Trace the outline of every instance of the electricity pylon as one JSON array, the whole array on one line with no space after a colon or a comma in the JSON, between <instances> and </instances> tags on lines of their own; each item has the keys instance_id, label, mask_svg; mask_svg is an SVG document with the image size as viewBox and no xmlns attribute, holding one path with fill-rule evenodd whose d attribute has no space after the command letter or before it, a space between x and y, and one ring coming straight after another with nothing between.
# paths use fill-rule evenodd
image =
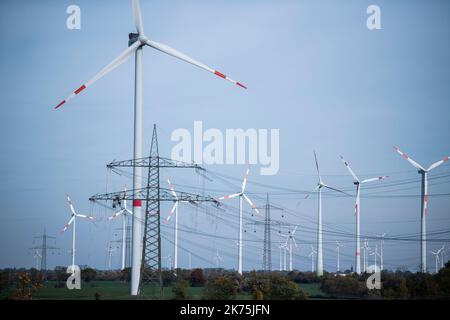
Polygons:
<instances>
[{"instance_id":1,"label":"electricity pylon","mask_svg":"<svg viewBox=\"0 0 450 320\"><path fill-rule=\"evenodd\" d=\"M143 167L148 168L148 174L147 187L139 189L105 194L98 194L91 197L90 201L133 200L133 206L141 206L143 200L146 204L145 218L144 221L136 221L133 215L133 223L137 223L144 224L144 233L142 246L141 267L139 280L139 294L141 294L142 284L149 281L154 287L158 288L159 294L154 295L163 298L162 266L161 255L160 212L160 201L178 201L189 202L195 205L199 202L212 202L219 206L218 201L211 197L188 193L177 190L178 199L174 197L170 189L160 187L160 168L190 168L200 172L206 170L194 163L188 163L165 158L159 156L156 126L154 124L149 157L113 162L107 165L108 168L113 169L119 167Z\"/></svg>"},{"instance_id":2,"label":"electricity pylon","mask_svg":"<svg viewBox=\"0 0 450 320\"><path fill-rule=\"evenodd\" d=\"M49 246L47 243L48 238L49 239L56 239L55 237L47 235L46 233L46 229L44 227L44 232L43 234L39 236L33 237L35 239L42 239L41 245L29 248L31 250L40 250L40 268L39 270L43 271L47 270L47 251L50 250L58 250L59 248L53 246Z\"/></svg>"}]
</instances>

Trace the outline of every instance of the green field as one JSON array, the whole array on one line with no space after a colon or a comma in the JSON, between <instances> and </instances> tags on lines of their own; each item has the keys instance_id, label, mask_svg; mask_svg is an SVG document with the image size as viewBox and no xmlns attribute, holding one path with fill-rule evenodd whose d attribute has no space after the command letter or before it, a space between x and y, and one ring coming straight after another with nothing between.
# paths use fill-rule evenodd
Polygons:
<instances>
[{"instance_id":1,"label":"green field","mask_svg":"<svg viewBox=\"0 0 450 320\"><path fill-rule=\"evenodd\" d=\"M137 299L129 296L129 284L117 281L93 281L88 283L83 282L80 290L68 290L65 286L61 288L57 287L58 282L49 281L45 283L43 288L39 289L35 295L34 299L49 300L92 300L96 299L96 293L98 294L98 298L102 300L120 300ZM310 298L326 298L327 295L320 291L320 284L301 284L300 286ZM199 300L203 298L203 287L189 287L187 291L188 295L188 299ZM141 299L154 297L157 292L154 287L147 285L142 288ZM171 287L164 287L164 299L173 299L174 297ZM236 299L243 300L253 299L250 294L238 294ZM3 291L0 297L4 299L12 295L13 289Z\"/></svg>"}]
</instances>

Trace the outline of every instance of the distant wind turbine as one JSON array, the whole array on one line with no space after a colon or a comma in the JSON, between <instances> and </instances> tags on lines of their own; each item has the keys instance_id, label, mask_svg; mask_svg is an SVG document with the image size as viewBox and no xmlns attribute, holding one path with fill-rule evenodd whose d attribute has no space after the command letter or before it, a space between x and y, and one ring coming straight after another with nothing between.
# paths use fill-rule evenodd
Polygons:
<instances>
[{"instance_id":1,"label":"distant wind turbine","mask_svg":"<svg viewBox=\"0 0 450 320\"><path fill-rule=\"evenodd\" d=\"M350 167L348 162L341 156L340 157L341 159L354 179L354 184L356 187L356 201L355 205L356 227L356 250L355 254L356 262L356 273L361 275L360 242L360 201L361 187L363 184L388 178L388 176L381 176L373 178L365 179L361 181L356 175Z\"/></svg>"}]
</instances>

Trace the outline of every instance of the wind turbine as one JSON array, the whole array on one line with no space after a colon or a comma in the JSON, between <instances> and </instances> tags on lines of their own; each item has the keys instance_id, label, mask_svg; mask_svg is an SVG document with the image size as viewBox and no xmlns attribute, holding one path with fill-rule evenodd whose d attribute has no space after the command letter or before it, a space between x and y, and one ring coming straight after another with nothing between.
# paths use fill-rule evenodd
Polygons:
<instances>
[{"instance_id":1,"label":"wind turbine","mask_svg":"<svg viewBox=\"0 0 450 320\"><path fill-rule=\"evenodd\" d=\"M321 177L317 157L315 150L314 155L316 168L318 177L318 181L317 185L313 191L313 192L318 191L318 207L317 240L317 245L318 249L317 258L317 276L323 276L323 246L322 223L322 188L325 188L349 195L344 192L338 189L329 186L324 183ZM309 197L309 193L305 198L305 199Z\"/></svg>"},{"instance_id":2,"label":"wind turbine","mask_svg":"<svg viewBox=\"0 0 450 320\"><path fill-rule=\"evenodd\" d=\"M36 265L35 269L38 270L39 270L39 262L42 257L42 256L37 249L36 251L35 249L33 256L35 260L36 264Z\"/></svg>"},{"instance_id":3,"label":"wind turbine","mask_svg":"<svg viewBox=\"0 0 450 320\"><path fill-rule=\"evenodd\" d=\"M438 273L439 269L439 266L440 256L439 256L441 252L442 248L440 249L435 251L431 251L431 252L435 257L435 273Z\"/></svg>"},{"instance_id":4,"label":"wind turbine","mask_svg":"<svg viewBox=\"0 0 450 320\"><path fill-rule=\"evenodd\" d=\"M418 172L421 176L422 180L421 185L421 272L426 274L427 270L427 264L426 241L426 217L428 213L428 173L432 170L436 168L449 160L449 157L446 157L434 163L426 169L408 156L408 155L402 152L398 147L394 146L394 150L398 153L418 170Z\"/></svg>"},{"instance_id":5,"label":"wind turbine","mask_svg":"<svg viewBox=\"0 0 450 320\"><path fill-rule=\"evenodd\" d=\"M234 198L239 196L239 233L238 248L239 246L238 253L238 273L242 275L242 249L243 245L242 241L243 229L242 204L243 197L248 203L254 211L255 210L259 215L259 211L257 208L245 193L245 189L248 179L250 168L247 168L246 173L243 180L240 192L218 198L218 200L226 200Z\"/></svg>"},{"instance_id":6,"label":"wind turbine","mask_svg":"<svg viewBox=\"0 0 450 320\"><path fill-rule=\"evenodd\" d=\"M445 259L444 254L446 253L447 249L445 247L445 243L441 248L441 260L440 258L441 264L441 268L444 268L444 257Z\"/></svg>"},{"instance_id":7,"label":"wind turbine","mask_svg":"<svg viewBox=\"0 0 450 320\"><path fill-rule=\"evenodd\" d=\"M340 243L341 242L336 241L336 245L337 257L337 273L341 272L340 271L340 248L344 246Z\"/></svg>"},{"instance_id":8,"label":"wind turbine","mask_svg":"<svg viewBox=\"0 0 450 320\"><path fill-rule=\"evenodd\" d=\"M311 257L311 269L313 273L314 271L314 261L315 255L317 252L314 248L312 244L311 247L311 254L310 252L309 257Z\"/></svg>"},{"instance_id":9,"label":"wind turbine","mask_svg":"<svg viewBox=\"0 0 450 320\"><path fill-rule=\"evenodd\" d=\"M111 267L112 254L116 251L116 248L111 247L113 246L109 246L107 247L108 259L108 270L112 270Z\"/></svg>"},{"instance_id":10,"label":"wind turbine","mask_svg":"<svg viewBox=\"0 0 450 320\"><path fill-rule=\"evenodd\" d=\"M360 246L360 203L361 185L363 184L388 178L388 176L381 176L374 178L365 179L361 181L356 175L350 167L348 162L341 156L340 157L341 159L354 179L354 184L356 187L356 200L355 204L356 226L356 250L355 254L356 262L356 273L361 275Z\"/></svg>"},{"instance_id":11,"label":"wind turbine","mask_svg":"<svg viewBox=\"0 0 450 320\"><path fill-rule=\"evenodd\" d=\"M72 235L72 272L74 269L75 264L76 244L76 218L82 218L87 219L94 220L94 217L85 215L79 214L75 212L73 204L69 195L67 195L67 199L68 203L71 213L71 217L68 222L69 223L65 224L61 232L62 233L66 231L73 222Z\"/></svg>"},{"instance_id":12,"label":"wind turbine","mask_svg":"<svg viewBox=\"0 0 450 320\"><path fill-rule=\"evenodd\" d=\"M127 208L127 200L123 200L123 207L117 212L108 218L110 221L121 215L122 215L122 246L121 269L123 270L125 269L126 251L126 243L128 224L128 215L132 216L132 212ZM125 186L124 191L124 195L126 195L127 190Z\"/></svg>"},{"instance_id":13,"label":"wind turbine","mask_svg":"<svg viewBox=\"0 0 450 320\"><path fill-rule=\"evenodd\" d=\"M176 50L164 44L149 39L145 36L139 0L132 0L132 6L133 18L137 33L130 33L128 43L129 47L98 73L74 91L65 99L60 102L54 109L58 109L114 69L126 61L134 52L135 58L135 81L134 104L134 159L138 159L142 158L142 50L145 45L198 67L212 73L241 87L246 89L246 86L230 78L224 74L207 66ZM143 220L141 204L141 200L133 200L133 224L132 257L131 290L131 295L137 295L138 291L142 254L142 230L141 221ZM139 190L142 186L142 167L138 166L133 166L133 190Z\"/></svg>"},{"instance_id":14,"label":"wind turbine","mask_svg":"<svg viewBox=\"0 0 450 320\"><path fill-rule=\"evenodd\" d=\"M292 257L293 249L292 243L293 245L294 243L295 247L298 247L296 241L294 237L294 235L298 227L299 226L295 226L294 230L291 232L290 230L288 235L281 235L286 237L286 240L284 244L284 248L289 251L289 267L288 271L292 271L293 269Z\"/></svg>"},{"instance_id":15,"label":"wind turbine","mask_svg":"<svg viewBox=\"0 0 450 320\"><path fill-rule=\"evenodd\" d=\"M170 191L176 200L175 199L174 204L168 216L165 221L167 223L169 222L173 214L175 213L175 226L174 245L174 270L176 271L178 267L178 213L179 203L182 202L189 202L187 201L180 201L169 178L167 180L169 187Z\"/></svg>"},{"instance_id":16,"label":"wind turbine","mask_svg":"<svg viewBox=\"0 0 450 320\"><path fill-rule=\"evenodd\" d=\"M374 260L375 270L377 267L377 257L380 257L380 254L378 252L378 245L375 245L375 250L374 250L368 255L372 255L374 256Z\"/></svg>"},{"instance_id":17,"label":"wind turbine","mask_svg":"<svg viewBox=\"0 0 450 320\"><path fill-rule=\"evenodd\" d=\"M367 265L368 257L367 255L370 249L369 248L367 239L365 239L363 243L363 272L366 273L367 271Z\"/></svg>"},{"instance_id":18,"label":"wind turbine","mask_svg":"<svg viewBox=\"0 0 450 320\"><path fill-rule=\"evenodd\" d=\"M377 236L380 238L380 269L381 271L384 270L384 259L383 250L384 238L386 234L387 233L383 233L383 234Z\"/></svg>"},{"instance_id":19,"label":"wind turbine","mask_svg":"<svg viewBox=\"0 0 450 320\"><path fill-rule=\"evenodd\" d=\"M280 271L284 271L283 259L283 255L285 248L283 243L280 243L278 247L279 249L279 269Z\"/></svg>"},{"instance_id":20,"label":"wind turbine","mask_svg":"<svg viewBox=\"0 0 450 320\"><path fill-rule=\"evenodd\" d=\"M216 264L216 268L220 268L220 262L224 261L223 260L222 256L219 254L219 250L217 249L216 248L216 253L214 257L213 258Z\"/></svg>"}]
</instances>

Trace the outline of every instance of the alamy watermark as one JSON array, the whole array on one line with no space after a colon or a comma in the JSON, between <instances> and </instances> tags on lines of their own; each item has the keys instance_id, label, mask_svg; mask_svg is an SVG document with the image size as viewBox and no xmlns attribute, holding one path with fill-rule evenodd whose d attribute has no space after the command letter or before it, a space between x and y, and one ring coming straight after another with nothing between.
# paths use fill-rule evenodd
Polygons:
<instances>
[{"instance_id":1,"label":"alamy watermark","mask_svg":"<svg viewBox=\"0 0 450 320\"><path fill-rule=\"evenodd\" d=\"M375 265L372 265L367 268L367 273L373 273L367 278L366 282L366 286L369 290L373 290L375 289L380 290L381 288L381 271L379 267Z\"/></svg>"},{"instance_id":2,"label":"alamy watermark","mask_svg":"<svg viewBox=\"0 0 450 320\"><path fill-rule=\"evenodd\" d=\"M67 267L66 273L70 274L70 275L66 281L66 285L69 290L77 289L81 289L81 271L79 266L77 265L71 265Z\"/></svg>"},{"instance_id":3,"label":"alamy watermark","mask_svg":"<svg viewBox=\"0 0 450 320\"><path fill-rule=\"evenodd\" d=\"M279 169L279 129L227 129L223 132L216 128L211 128L204 130L202 121L194 121L193 136L188 129L182 128L174 130L171 135L171 141L176 142L171 152L171 158L178 161L189 162L194 162L199 165L204 164L210 165L237 164L243 164L260 165L260 175L276 175Z\"/></svg>"}]
</instances>

